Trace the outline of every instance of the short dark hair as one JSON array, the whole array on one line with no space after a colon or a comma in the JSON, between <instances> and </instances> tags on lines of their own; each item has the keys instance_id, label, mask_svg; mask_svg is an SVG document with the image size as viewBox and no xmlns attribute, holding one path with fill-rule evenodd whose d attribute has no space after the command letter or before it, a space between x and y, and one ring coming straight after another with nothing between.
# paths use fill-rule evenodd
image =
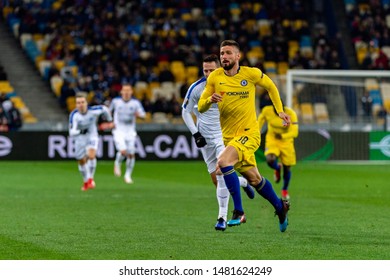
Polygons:
<instances>
[{"instance_id":1,"label":"short dark hair","mask_svg":"<svg viewBox=\"0 0 390 280\"><path fill-rule=\"evenodd\" d=\"M209 63L210 62L215 62L218 67L220 64L220 62L218 56L214 54L210 54L212 55L208 55L204 57L203 62Z\"/></svg>"},{"instance_id":2,"label":"short dark hair","mask_svg":"<svg viewBox=\"0 0 390 280\"><path fill-rule=\"evenodd\" d=\"M238 42L237 42L233 40L224 40L223 42L222 40L220 47L229 46L233 46L237 48L239 50L240 50L240 46L239 46Z\"/></svg>"}]
</instances>

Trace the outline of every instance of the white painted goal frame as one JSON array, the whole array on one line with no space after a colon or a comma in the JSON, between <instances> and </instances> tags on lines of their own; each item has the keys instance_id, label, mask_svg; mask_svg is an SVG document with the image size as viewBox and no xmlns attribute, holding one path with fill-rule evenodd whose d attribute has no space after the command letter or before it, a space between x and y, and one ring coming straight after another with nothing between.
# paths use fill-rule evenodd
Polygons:
<instances>
[{"instance_id":1,"label":"white painted goal frame","mask_svg":"<svg viewBox=\"0 0 390 280\"><path fill-rule=\"evenodd\" d=\"M345 83L340 83L340 81L324 80L320 77L331 77L338 78L342 77L346 78L350 77L371 78L390 78L390 71L370 70L372 71L366 70L310 70L292 69L287 71L286 80L286 105L292 108L292 101L294 89L292 83L301 81L303 82L308 81L312 81L316 83L330 84L333 83L337 85L365 86L361 82L348 81L346 79Z\"/></svg>"}]
</instances>

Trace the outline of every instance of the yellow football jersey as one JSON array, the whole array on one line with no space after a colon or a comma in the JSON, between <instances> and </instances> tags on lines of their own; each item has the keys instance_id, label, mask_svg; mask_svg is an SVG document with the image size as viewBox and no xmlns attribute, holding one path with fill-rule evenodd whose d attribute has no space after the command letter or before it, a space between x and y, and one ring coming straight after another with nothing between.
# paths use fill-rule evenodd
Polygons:
<instances>
[{"instance_id":1,"label":"yellow football jersey","mask_svg":"<svg viewBox=\"0 0 390 280\"><path fill-rule=\"evenodd\" d=\"M268 91L272 101L279 112L283 112L283 109L278 90L272 80L259 69L252 67L241 66L237 74L233 76L227 76L224 72L224 68L218 68L211 73L207 80L206 86L200 98L198 105L198 109L201 113L207 111L211 105L211 97L213 93L218 93L223 97L221 102L218 102L222 132L224 139L233 138L244 133L250 133L250 131L259 129L257 120L255 100L256 85L262 86Z\"/></svg>"},{"instance_id":2,"label":"yellow football jersey","mask_svg":"<svg viewBox=\"0 0 390 280\"><path fill-rule=\"evenodd\" d=\"M290 116L291 120L291 124L288 126L283 126L283 121L276 113L273 106L265 106L262 110L258 118L259 125L260 131L265 122L267 122L267 126L268 130L267 133L267 137L274 138L274 134L280 134L283 140L291 140L298 136L298 120L297 115L294 110L288 107L284 106L284 112Z\"/></svg>"}]
</instances>

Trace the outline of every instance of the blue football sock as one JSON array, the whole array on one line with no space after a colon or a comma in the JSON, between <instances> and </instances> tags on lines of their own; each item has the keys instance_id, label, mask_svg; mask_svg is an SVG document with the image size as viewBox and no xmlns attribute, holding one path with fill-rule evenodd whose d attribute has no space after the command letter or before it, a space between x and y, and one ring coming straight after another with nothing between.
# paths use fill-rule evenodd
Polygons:
<instances>
[{"instance_id":1,"label":"blue football sock","mask_svg":"<svg viewBox=\"0 0 390 280\"><path fill-rule=\"evenodd\" d=\"M279 171L280 169L280 167L277 160L276 160L271 163L269 163L269 165L272 169L277 170Z\"/></svg>"},{"instance_id":2,"label":"blue football sock","mask_svg":"<svg viewBox=\"0 0 390 280\"><path fill-rule=\"evenodd\" d=\"M266 178L262 177L262 179L259 184L259 185L255 187L259 194L271 203L277 212L280 212L283 206L283 205L280 199L276 194L272 186L272 185Z\"/></svg>"},{"instance_id":3,"label":"blue football sock","mask_svg":"<svg viewBox=\"0 0 390 280\"><path fill-rule=\"evenodd\" d=\"M290 171L284 172L283 177L284 182L283 187L282 189L285 190L289 189L288 188L291 177L291 170L288 170Z\"/></svg>"},{"instance_id":4,"label":"blue football sock","mask_svg":"<svg viewBox=\"0 0 390 280\"><path fill-rule=\"evenodd\" d=\"M234 209L240 211L244 212L242 205L241 194L240 189L240 185L238 176L235 171L233 166L226 166L228 167L224 167L220 168L222 172L224 177L225 183L232 197L234 204Z\"/></svg>"}]
</instances>

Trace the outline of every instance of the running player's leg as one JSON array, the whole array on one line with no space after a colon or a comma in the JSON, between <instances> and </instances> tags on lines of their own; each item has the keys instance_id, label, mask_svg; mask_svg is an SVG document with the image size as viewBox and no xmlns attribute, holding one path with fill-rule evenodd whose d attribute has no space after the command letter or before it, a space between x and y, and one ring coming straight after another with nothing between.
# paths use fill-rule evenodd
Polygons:
<instances>
[{"instance_id":1,"label":"running player's leg","mask_svg":"<svg viewBox=\"0 0 390 280\"><path fill-rule=\"evenodd\" d=\"M114 175L118 177L122 176L121 175L121 165L124 160L125 160L127 155L125 141L123 133L117 130L116 130L112 132L114 140L115 146L117 151L114 163Z\"/></svg>"},{"instance_id":2,"label":"running player's leg","mask_svg":"<svg viewBox=\"0 0 390 280\"><path fill-rule=\"evenodd\" d=\"M289 210L289 206L288 202L282 201L276 194L273 188L271 183L266 178L261 176L256 166L251 168L241 173L263 198L270 202L279 218L279 223L280 229L283 233L286 230L288 222L287 219L287 211Z\"/></svg>"},{"instance_id":3,"label":"running player's leg","mask_svg":"<svg viewBox=\"0 0 390 280\"><path fill-rule=\"evenodd\" d=\"M136 136L129 138L126 141L127 156L126 161L126 168L124 178L125 182L129 184L133 183L132 174L134 169L135 163L135 144Z\"/></svg>"}]
</instances>

